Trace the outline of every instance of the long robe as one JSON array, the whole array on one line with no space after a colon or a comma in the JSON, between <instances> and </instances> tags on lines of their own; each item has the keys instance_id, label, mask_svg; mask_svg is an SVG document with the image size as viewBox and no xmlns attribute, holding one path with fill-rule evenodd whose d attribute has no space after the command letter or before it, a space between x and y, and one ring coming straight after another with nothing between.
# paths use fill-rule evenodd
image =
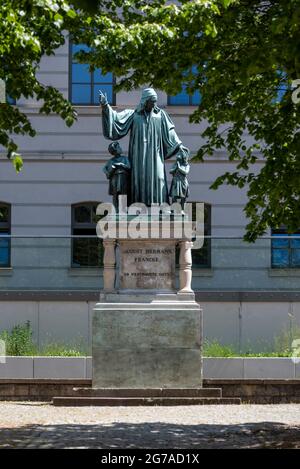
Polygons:
<instances>
[{"instance_id":1,"label":"long robe","mask_svg":"<svg viewBox=\"0 0 300 469\"><path fill-rule=\"evenodd\" d=\"M129 203L141 202L148 206L154 203L160 204L164 202L169 203L169 198L164 160L171 157L179 148L181 142L175 131L174 125L168 114L163 110L156 107L148 114L143 110L126 110L119 112L114 111L108 104L102 108L102 124L104 137L110 140L118 140L130 133L128 156L131 166L131 190L129 196Z\"/></svg>"}]
</instances>

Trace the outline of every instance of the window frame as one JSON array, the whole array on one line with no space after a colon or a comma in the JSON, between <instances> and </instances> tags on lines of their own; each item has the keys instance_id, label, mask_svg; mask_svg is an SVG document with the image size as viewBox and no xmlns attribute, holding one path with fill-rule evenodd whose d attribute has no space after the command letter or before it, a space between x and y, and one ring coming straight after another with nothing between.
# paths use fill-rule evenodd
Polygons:
<instances>
[{"instance_id":1,"label":"window frame","mask_svg":"<svg viewBox=\"0 0 300 469\"><path fill-rule=\"evenodd\" d=\"M211 236L211 220L212 204L210 203L198 201L190 201L190 203L204 203L204 210L207 210L208 214L207 221L205 221L205 213L204 215L204 244L206 240L207 240L208 246L208 261L206 265L200 265L194 264L192 261L192 266L197 269L211 269L212 267L211 260L212 262L212 244L210 236ZM197 251L192 249L192 259L193 257L193 251ZM203 249L204 245L203 243L202 249L201 247L200 250Z\"/></svg>"},{"instance_id":2,"label":"window frame","mask_svg":"<svg viewBox=\"0 0 300 469\"><path fill-rule=\"evenodd\" d=\"M200 99L199 103L195 104L192 103L193 95L194 94L187 94L186 92L186 96L188 96L189 103L171 103L172 96L173 97L178 96L176 95L168 95L167 100L168 107L169 106L191 106L196 107L200 105L201 101L201 96L200 94Z\"/></svg>"},{"instance_id":3,"label":"window frame","mask_svg":"<svg viewBox=\"0 0 300 469\"><path fill-rule=\"evenodd\" d=\"M7 230L6 234L10 237L6 238L8 239L8 261L7 265L1 265L0 263L0 269L6 268L10 268L11 266L11 237L10 239L11 231L11 204L10 204L6 202L0 201L0 210L1 208L2 207L6 207L8 210L8 221L4 223L0 222L0 233L5 230ZM1 240L1 236L0 234L0 238Z\"/></svg>"},{"instance_id":4,"label":"window frame","mask_svg":"<svg viewBox=\"0 0 300 469\"><path fill-rule=\"evenodd\" d=\"M98 102L93 103L93 96L94 76L94 72L89 72L91 75L91 80L89 84L90 90L90 102L84 103L73 103L72 98L73 100L72 93L72 88L73 84L81 84L81 82L73 82L73 75L72 71L73 57L72 47L73 43L71 39L69 39L69 55L68 86L68 98L70 102L71 102L73 106L99 106ZM116 79L113 73L112 76L112 83L103 83L103 85L112 85L112 101L109 105L116 106L116 96L115 89Z\"/></svg>"},{"instance_id":5,"label":"window frame","mask_svg":"<svg viewBox=\"0 0 300 469\"><path fill-rule=\"evenodd\" d=\"M177 93L177 95L170 95L168 94L167 98L167 102L168 106L193 106L195 107L200 105L201 103L202 98L200 90L193 91L195 92L191 94L186 93L188 92L184 91L184 85L187 85L184 81L184 74L183 74L180 93ZM179 94L180 94L183 93L188 97L188 103L173 103L172 104L171 99L175 97ZM196 92L199 92L199 102L195 104L192 102L194 96ZM194 73L198 73L194 70L195 66L194 65L191 71Z\"/></svg>"},{"instance_id":6,"label":"window frame","mask_svg":"<svg viewBox=\"0 0 300 469\"><path fill-rule=\"evenodd\" d=\"M300 229L295 232L296 233L291 234L287 233L285 226L277 229L271 229L271 241L270 252L271 268L272 270L293 269L300 269L300 265L292 265L292 251L297 248L300 252L300 247L292 247L291 243L293 240L293 236L300 236ZM280 266L274 264L273 259L273 254L274 250L284 250L288 252L288 265ZM276 234L281 234L285 236L285 240L287 241L288 245L287 247L273 247L273 239L276 239ZM280 239L279 235L277 238ZM300 237L299 240L300 242Z\"/></svg>"},{"instance_id":7,"label":"window frame","mask_svg":"<svg viewBox=\"0 0 300 469\"><path fill-rule=\"evenodd\" d=\"M95 205L97 206L102 202L98 201L81 201L83 202L78 202L71 205L71 232L72 236L71 241L71 268L78 269L95 269L103 267L103 252L102 255L102 262L97 265L76 265L74 262L74 239L77 237L74 234L74 229L95 229L95 237L96 235L96 227L97 223L93 224L93 223L79 223L75 221L75 211L77 207L84 206L89 206L91 207ZM99 242L103 243L101 239L97 238ZM89 238L89 234L85 237Z\"/></svg>"},{"instance_id":8,"label":"window frame","mask_svg":"<svg viewBox=\"0 0 300 469\"><path fill-rule=\"evenodd\" d=\"M194 201L189 201L189 203L204 203L205 209L208 208L208 218L207 222L204 222L204 243L206 239L208 244L208 249L207 264L203 265L199 264L195 264L193 261L193 252L197 251L197 249L191 249L192 257L192 269L197 269L201 270L206 269L211 269L212 267L211 260L212 262L212 253L211 230L211 218L212 204L210 203L198 201L192 200ZM176 256L176 265L178 268L179 264L179 251L178 249ZM201 250L203 249L203 245L202 247L198 249Z\"/></svg>"}]
</instances>

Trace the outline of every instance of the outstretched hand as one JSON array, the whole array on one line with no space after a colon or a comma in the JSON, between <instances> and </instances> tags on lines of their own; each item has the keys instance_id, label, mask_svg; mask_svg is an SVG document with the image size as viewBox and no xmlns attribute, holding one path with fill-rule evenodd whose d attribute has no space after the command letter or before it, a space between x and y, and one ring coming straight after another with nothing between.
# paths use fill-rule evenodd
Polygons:
<instances>
[{"instance_id":1,"label":"outstretched hand","mask_svg":"<svg viewBox=\"0 0 300 469\"><path fill-rule=\"evenodd\" d=\"M188 163L189 157L189 151L186 147L182 146L180 146L179 150L176 156L176 161L177 161L184 164Z\"/></svg>"},{"instance_id":2,"label":"outstretched hand","mask_svg":"<svg viewBox=\"0 0 300 469\"><path fill-rule=\"evenodd\" d=\"M103 106L107 104L108 104L107 96L105 92L104 94L100 89L99 92L99 103Z\"/></svg>"}]
</instances>

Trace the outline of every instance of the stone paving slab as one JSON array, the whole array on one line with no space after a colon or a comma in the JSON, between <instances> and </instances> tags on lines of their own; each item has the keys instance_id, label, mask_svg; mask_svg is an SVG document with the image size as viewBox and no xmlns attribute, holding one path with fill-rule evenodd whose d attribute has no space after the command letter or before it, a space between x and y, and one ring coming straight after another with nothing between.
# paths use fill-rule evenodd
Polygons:
<instances>
[{"instance_id":1,"label":"stone paving slab","mask_svg":"<svg viewBox=\"0 0 300 469\"><path fill-rule=\"evenodd\" d=\"M177 449L226 448L300 448L300 404L276 405L235 405L167 407L120 407L56 408L47 403L27 402L0 402L0 448L93 448L98 449L121 448L173 448Z\"/></svg>"}]
</instances>

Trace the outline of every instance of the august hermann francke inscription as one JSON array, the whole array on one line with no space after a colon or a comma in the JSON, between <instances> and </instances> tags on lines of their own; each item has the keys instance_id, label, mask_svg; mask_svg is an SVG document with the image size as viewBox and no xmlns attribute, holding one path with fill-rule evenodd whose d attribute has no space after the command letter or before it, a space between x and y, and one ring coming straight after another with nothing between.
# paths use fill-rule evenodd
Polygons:
<instances>
[{"instance_id":1,"label":"august hermann francke inscription","mask_svg":"<svg viewBox=\"0 0 300 469\"><path fill-rule=\"evenodd\" d=\"M148 240L145 247L145 242L135 242L139 246L135 248L128 248L128 241L120 241L120 256L121 260L120 271L120 285L121 289L137 289L135 288L148 289L170 290L174 289L173 280L175 269L175 245L171 247L167 247L164 243L160 241L158 246L157 240L155 243Z\"/></svg>"}]
</instances>

